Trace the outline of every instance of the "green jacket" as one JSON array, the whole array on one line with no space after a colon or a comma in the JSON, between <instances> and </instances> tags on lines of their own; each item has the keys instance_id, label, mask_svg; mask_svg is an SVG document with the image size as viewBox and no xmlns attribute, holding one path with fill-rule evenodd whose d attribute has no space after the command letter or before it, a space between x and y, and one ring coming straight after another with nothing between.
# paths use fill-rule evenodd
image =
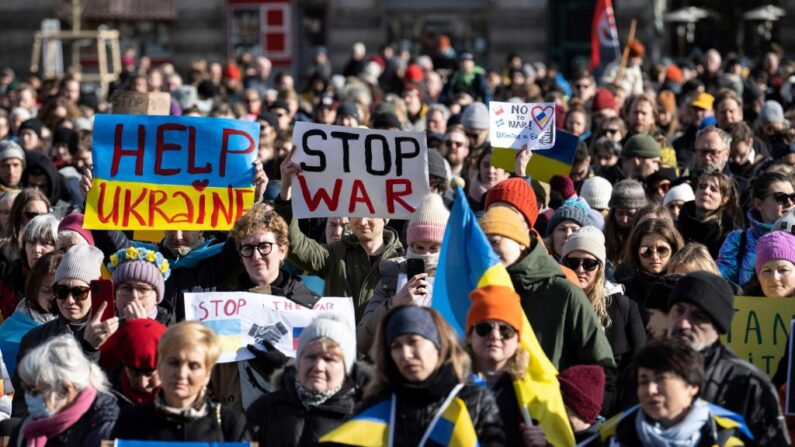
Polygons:
<instances>
[{"instance_id":1,"label":"green jacket","mask_svg":"<svg viewBox=\"0 0 795 447\"><path fill-rule=\"evenodd\" d=\"M303 234L299 228L297 219L292 218L291 203L277 200L276 210L289 224L289 252L288 259L300 269L325 279L324 296L345 297L353 297L357 324L360 319L368 302L374 293L374 289L381 277L379 266L381 261L404 254L404 249L395 230L385 226L383 235L385 247L380 254L372 259L362 247L354 235L347 235L340 241L327 245L321 244Z\"/></svg>"}]
</instances>

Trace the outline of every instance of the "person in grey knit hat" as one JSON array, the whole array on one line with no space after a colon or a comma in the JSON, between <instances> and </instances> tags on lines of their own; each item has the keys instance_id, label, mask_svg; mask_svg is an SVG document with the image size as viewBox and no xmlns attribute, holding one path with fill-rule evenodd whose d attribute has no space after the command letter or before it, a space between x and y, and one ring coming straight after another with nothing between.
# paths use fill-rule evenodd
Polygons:
<instances>
[{"instance_id":1,"label":"person in grey knit hat","mask_svg":"<svg viewBox=\"0 0 795 447\"><path fill-rule=\"evenodd\" d=\"M581 188L580 197L586 201L591 208L600 211L605 218L609 210L609 202L612 195L613 186L606 178L595 176L585 180Z\"/></svg>"},{"instance_id":2,"label":"person in grey knit hat","mask_svg":"<svg viewBox=\"0 0 795 447\"><path fill-rule=\"evenodd\" d=\"M549 222L547 228L545 243L547 247L551 248L551 253L555 259L559 261L562 255L563 245L570 236L584 226L588 224L588 212L587 205L571 200L569 200L556 210Z\"/></svg>"},{"instance_id":3,"label":"person in grey knit hat","mask_svg":"<svg viewBox=\"0 0 795 447\"><path fill-rule=\"evenodd\" d=\"M308 346L319 339L327 339L335 343L341 352L344 364L345 374L349 373L353 367L356 359L356 341L354 327L342 317L336 314L328 313L324 313L319 315L301 332L296 353L296 362L298 365L300 376L302 358Z\"/></svg>"},{"instance_id":4,"label":"person in grey knit hat","mask_svg":"<svg viewBox=\"0 0 795 447\"><path fill-rule=\"evenodd\" d=\"M0 191L10 188L18 188L22 177L22 173L25 167L25 163L26 159L24 150L14 141L4 140L0 142L0 164L6 165L7 169L0 170Z\"/></svg>"},{"instance_id":5,"label":"person in grey knit hat","mask_svg":"<svg viewBox=\"0 0 795 447\"><path fill-rule=\"evenodd\" d=\"M474 102L466 107L461 114L461 122L466 132L470 139L470 148L480 148L487 142L489 135L489 111L485 104L481 102Z\"/></svg>"},{"instance_id":6,"label":"person in grey knit hat","mask_svg":"<svg viewBox=\"0 0 795 447\"><path fill-rule=\"evenodd\" d=\"M636 180L626 179L616 183L613 187L611 198L608 204L610 208L605 225L605 235L607 247L607 256L609 261L617 265L630 231L632 222L639 209L647 205L647 199L642 184Z\"/></svg>"}]
</instances>

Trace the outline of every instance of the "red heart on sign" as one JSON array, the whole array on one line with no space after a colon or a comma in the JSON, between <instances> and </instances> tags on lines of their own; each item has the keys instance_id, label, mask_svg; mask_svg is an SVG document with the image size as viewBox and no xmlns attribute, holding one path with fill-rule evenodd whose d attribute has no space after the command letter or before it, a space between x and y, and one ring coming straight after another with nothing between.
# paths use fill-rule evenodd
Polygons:
<instances>
[{"instance_id":1,"label":"red heart on sign","mask_svg":"<svg viewBox=\"0 0 795 447\"><path fill-rule=\"evenodd\" d=\"M204 190L207 186L209 182L208 178L203 180L204 181L195 180L192 182L192 186L198 191L200 192Z\"/></svg>"},{"instance_id":2,"label":"red heart on sign","mask_svg":"<svg viewBox=\"0 0 795 447\"><path fill-rule=\"evenodd\" d=\"M539 129L544 129L554 115L554 107L550 106L533 106L530 111L531 117L536 124L538 125Z\"/></svg>"}]
</instances>

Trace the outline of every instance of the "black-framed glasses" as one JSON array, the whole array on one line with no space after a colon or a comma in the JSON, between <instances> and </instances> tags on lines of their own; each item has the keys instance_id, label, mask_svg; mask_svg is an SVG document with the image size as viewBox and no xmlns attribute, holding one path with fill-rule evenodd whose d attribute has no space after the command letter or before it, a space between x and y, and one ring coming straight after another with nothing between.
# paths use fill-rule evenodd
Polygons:
<instances>
[{"instance_id":1,"label":"black-framed glasses","mask_svg":"<svg viewBox=\"0 0 795 447\"><path fill-rule=\"evenodd\" d=\"M582 266L584 270L589 272L593 271L597 269L600 263L598 260L594 259L584 258L568 257L563 259L563 264L570 269L575 270L581 266Z\"/></svg>"},{"instance_id":2,"label":"black-framed glasses","mask_svg":"<svg viewBox=\"0 0 795 447\"><path fill-rule=\"evenodd\" d=\"M517 333L516 329L509 325L504 323L499 323L483 322L474 325L474 329L475 333L481 337L485 337L489 336L492 332L495 326L497 325L500 336L504 339L508 339L513 337Z\"/></svg>"},{"instance_id":3,"label":"black-framed glasses","mask_svg":"<svg viewBox=\"0 0 795 447\"><path fill-rule=\"evenodd\" d=\"M669 256L671 252L671 248L663 246L659 247L654 247L646 246L641 248L640 252L640 256L644 258L651 258L655 252L658 254L660 258L665 258Z\"/></svg>"},{"instance_id":4,"label":"black-framed glasses","mask_svg":"<svg viewBox=\"0 0 795 447\"><path fill-rule=\"evenodd\" d=\"M57 299L62 300L67 299L70 295L77 301L85 301L88 297L90 289L89 287L79 287L81 286L71 287L57 284L52 287L53 296Z\"/></svg>"},{"instance_id":5,"label":"black-framed glasses","mask_svg":"<svg viewBox=\"0 0 795 447\"><path fill-rule=\"evenodd\" d=\"M275 244L274 242L262 242L256 245L245 244L240 246L239 252L242 257L249 258L253 256L255 248L262 258L270 254Z\"/></svg>"},{"instance_id":6,"label":"black-framed glasses","mask_svg":"<svg viewBox=\"0 0 795 447\"><path fill-rule=\"evenodd\" d=\"M789 201L795 203L795 193L788 194L783 192L776 192L768 194L769 197L773 197L775 201L779 204L784 205Z\"/></svg>"}]
</instances>

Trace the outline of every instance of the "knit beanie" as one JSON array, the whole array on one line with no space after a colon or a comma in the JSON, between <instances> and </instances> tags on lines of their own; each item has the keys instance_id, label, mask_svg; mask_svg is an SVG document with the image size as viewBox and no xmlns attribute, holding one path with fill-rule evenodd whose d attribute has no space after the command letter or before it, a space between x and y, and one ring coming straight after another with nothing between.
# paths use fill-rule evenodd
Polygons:
<instances>
[{"instance_id":1,"label":"knit beanie","mask_svg":"<svg viewBox=\"0 0 795 447\"><path fill-rule=\"evenodd\" d=\"M663 199L663 205L666 206L670 203L674 201L680 201L687 202L695 200L695 196L691 186L685 182L681 184L676 186L669 189L666 193Z\"/></svg>"},{"instance_id":2,"label":"knit beanie","mask_svg":"<svg viewBox=\"0 0 795 447\"><path fill-rule=\"evenodd\" d=\"M686 302L699 306L712 320L718 332L724 335L729 330L734 313L734 296L733 291L728 282L720 276L706 271L695 271L687 274L678 281L671 292L668 302L669 308L679 302Z\"/></svg>"},{"instance_id":3,"label":"knit beanie","mask_svg":"<svg viewBox=\"0 0 795 447\"><path fill-rule=\"evenodd\" d=\"M600 88L596 90L596 91L592 100L592 112L597 112L606 109L618 110L618 104L616 99L614 95L610 90L604 88Z\"/></svg>"},{"instance_id":4,"label":"knit beanie","mask_svg":"<svg viewBox=\"0 0 795 447\"><path fill-rule=\"evenodd\" d=\"M441 243L443 239L446 226L450 213L444 205L442 198L438 194L430 193L424 197L415 211L409 220L407 232L407 241L410 246L415 241L424 241Z\"/></svg>"},{"instance_id":5,"label":"knit beanie","mask_svg":"<svg viewBox=\"0 0 795 447\"><path fill-rule=\"evenodd\" d=\"M403 126L396 114L391 112L382 112L373 116L371 125L373 129L386 129L395 128L399 129Z\"/></svg>"},{"instance_id":6,"label":"knit beanie","mask_svg":"<svg viewBox=\"0 0 795 447\"><path fill-rule=\"evenodd\" d=\"M522 319L524 314L520 302L520 297L513 289L505 286L489 285L490 286L480 287L470 293L471 304L467 314L466 331L468 335L475 324L487 320L496 320L505 322L517 330L521 339Z\"/></svg>"},{"instance_id":7,"label":"knit beanie","mask_svg":"<svg viewBox=\"0 0 795 447\"><path fill-rule=\"evenodd\" d=\"M675 95L672 91L668 90L663 90L658 94L657 99L658 103L665 112L670 113L675 113L677 108L676 103L676 99Z\"/></svg>"},{"instance_id":8,"label":"knit beanie","mask_svg":"<svg viewBox=\"0 0 795 447\"><path fill-rule=\"evenodd\" d=\"M684 275L680 274L668 274L664 276L656 279L650 284L644 303L646 309L656 309L666 313L669 311L668 302L669 297L675 285Z\"/></svg>"},{"instance_id":9,"label":"knit beanie","mask_svg":"<svg viewBox=\"0 0 795 447\"><path fill-rule=\"evenodd\" d=\"M511 239L526 247L530 247L530 237L528 231L526 231L520 215L514 211L506 207L499 206L490 208L479 220L480 225L486 235L500 235Z\"/></svg>"},{"instance_id":10,"label":"knit beanie","mask_svg":"<svg viewBox=\"0 0 795 447\"><path fill-rule=\"evenodd\" d=\"M10 158L16 158L22 161L23 168L25 165L25 161L26 159L24 150L19 146L16 142L8 140L2 140L0 143L0 161Z\"/></svg>"},{"instance_id":11,"label":"knit beanie","mask_svg":"<svg viewBox=\"0 0 795 447\"><path fill-rule=\"evenodd\" d=\"M170 267L168 262L159 252L139 247L129 247L120 250L110 256L110 262L107 266L112 275L112 281L117 285L129 281L137 281L147 283L155 289L157 296L157 304L161 303L164 297L164 283L170 273Z\"/></svg>"},{"instance_id":12,"label":"knit beanie","mask_svg":"<svg viewBox=\"0 0 795 447\"><path fill-rule=\"evenodd\" d=\"M756 248L756 259L755 270L758 275L761 268L765 263L771 260L778 259L786 260L795 264L795 236L790 233L782 231L772 231L759 238Z\"/></svg>"},{"instance_id":13,"label":"knit beanie","mask_svg":"<svg viewBox=\"0 0 795 447\"><path fill-rule=\"evenodd\" d=\"M356 345L355 330L345 318L337 314L327 313L320 313L300 334L296 355L297 361L300 361L303 350L314 340L321 338L326 338L336 343L342 351L345 365L346 374L350 373L356 359Z\"/></svg>"},{"instance_id":14,"label":"knit beanie","mask_svg":"<svg viewBox=\"0 0 795 447\"><path fill-rule=\"evenodd\" d=\"M118 332L120 352L119 351L120 360L125 367L141 371L148 371L156 369L157 359L157 347L160 339L167 327L153 319L135 319L129 320L120 328Z\"/></svg>"},{"instance_id":15,"label":"knit beanie","mask_svg":"<svg viewBox=\"0 0 795 447\"><path fill-rule=\"evenodd\" d=\"M574 195L576 195L576 190L573 182L571 178L567 176L561 175L554 175L550 180L550 186L551 190L559 193L564 200L571 198Z\"/></svg>"},{"instance_id":16,"label":"knit beanie","mask_svg":"<svg viewBox=\"0 0 795 447\"><path fill-rule=\"evenodd\" d=\"M760 112L759 119L762 124L772 123L776 123L785 122L784 112L781 104L773 100L769 100L764 103Z\"/></svg>"},{"instance_id":17,"label":"knit beanie","mask_svg":"<svg viewBox=\"0 0 795 447\"><path fill-rule=\"evenodd\" d=\"M80 213L74 213L66 216L61 220L58 226L58 232L67 231L73 231L79 234L86 240L89 245L95 245L91 231L83 228L84 214Z\"/></svg>"},{"instance_id":18,"label":"knit beanie","mask_svg":"<svg viewBox=\"0 0 795 447\"><path fill-rule=\"evenodd\" d=\"M792 209L783 216L778 219L774 224L771 231L784 231L792 234L792 231L795 226L795 209Z\"/></svg>"},{"instance_id":19,"label":"knit beanie","mask_svg":"<svg viewBox=\"0 0 795 447\"><path fill-rule=\"evenodd\" d=\"M511 205L517 209L524 218L529 228L534 228L538 215L538 207L535 193L531 185L523 179L519 178L510 178L499 183L486 193L485 208L488 209L494 202L503 202Z\"/></svg>"},{"instance_id":20,"label":"knit beanie","mask_svg":"<svg viewBox=\"0 0 795 447\"><path fill-rule=\"evenodd\" d=\"M603 401L606 378L602 367L597 365L578 365L567 368L558 375L563 403L587 423L592 425L601 410Z\"/></svg>"},{"instance_id":21,"label":"knit beanie","mask_svg":"<svg viewBox=\"0 0 795 447\"><path fill-rule=\"evenodd\" d=\"M604 266L606 261L606 247L604 234L596 227L588 225L583 227L578 231L569 236L562 249L561 257L564 258L570 253L574 251L583 251L595 256Z\"/></svg>"},{"instance_id":22,"label":"knit beanie","mask_svg":"<svg viewBox=\"0 0 795 447\"><path fill-rule=\"evenodd\" d=\"M485 104L481 102L474 102L466 107L462 113L461 122L465 129L476 129L480 130L489 129L490 125L489 120L489 111Z\"/></svg>"},{"instance_id":23,"label":"knit beanie","mask_svg":"<svg viewBox=\"0 0 795 447\"><path fill-rule=\"evenodd\" d=\"M608 209L613 187L611 183L603 177L596 176L586 179L583 183L580 194L580 197L586 201L591 208L598 210Z\"/></svg>"},{"instance_id":24,"label":"knit beanie","mask_svg":"<svg viewBox=\"0 0 795 447\"><path fill-rule=\"evenodd\" d=\"M626 179L614 184L611 198L608 204L610 208L635 209L641 208L647 205L647 200L645 192L641 183L633 179Z\"/></svg>"},{"instance_id":25,"label":"knit beanie","mask_svg":"<svg viewBox=\"0 0 795 447\"><path fill-rule=\"evenodd\" d=\"M395 308L391 313L387 314L383 323L381 323L386 325L385 330L385 344L383 348L387 349L396 338L403 335L414 334L421 336L432 342L439 349L441 349L441 343L436 325L431 315L431 310L425 307L410 305L403 305Z\"/></svg>"},{"instance_id":26,"label":"knit beanie","mask_svg":"<svg viewBox=\"0 0 795 447\"><path fill-rule=\"evenodd\" d=\"M87 284L96 279L100 278L101 274L100 270L102 262L104 256L101 250L92 246L83 244L79 244L69 248L64 255L53 276L52 284L55 284L64 279L73 279L82 281Z\"/></svg>"},{"instance_id":27,"label":"knit beanie","mask_svg":"<svg viewBox=\"0 0 795 447\"><path fill-rule=\"evenodd\" d=\"M428 162L429 176L438 177L438 178L447 179L448 177L447 170L442 155L435 149L428 149L427 156Z\"/></svg>"},{"instance_id":28,"label":"knit beanie","mask_svg":"<svg viewBox=\"0 0 795 447\"><path fill-rule=\"evenodd\" d=\"M634 157L645 158L650 158L661 157L661 146L653 137L647 134L636 134L630 138L624 145L620 156L625 159Z\"/></svg>"},{"instance_id":29,"label":"knit beanie","mask_svg":"<svg viewBox=\"0 0 795 447\"><path fill-rule=\"evenodd\" d=\"M572 203L574 201L568 201L562 206L557 209L548 223L546 232L547 236L551 235L557 225L566 220L570 220L575 222L581 227L586 226L588 222L588 211L582 206L578 206Z\"/></svg>"},{"instance_id":30,"label":"knit beanie","mask_svg":"<svg viewBox=\"0 0 795 447\"><path fill-rule=\"evenodd\" d=\"M17 131L18 136L19 134L20 136L23 130L32 130L40 139L42 136L42 131L43 125L42 121L37 118L30 118L30 119L23 121L20 125Z\"/></svg>"}]
</instances>

